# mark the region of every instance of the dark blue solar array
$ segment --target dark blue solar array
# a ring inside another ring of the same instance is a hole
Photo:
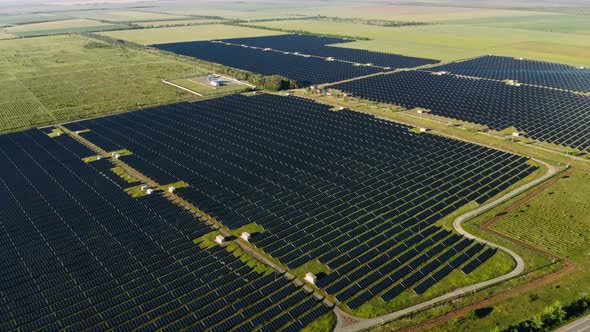
[[[540,86],[556,88],[583,92],[590,91],[590,70],[554,63],[530,60],[522,60],[509,57],[491,56],[486,56],[461,62],[451,63],[428,69],[434,71],[446,71],[455,74],[499,80],[516,80],[522,83]]]
[[[278,274],[260,275],[223,248],[200,249],[191,241],[211,231],[160,195],[155,194],[135,200],[123,192],[120,180],[110,170],[111,165],[106,159],[86,164],[79,158],[93,154],[66,134],[52,139],[38,129],[24,132],[0,136],[0,293],[0,331],[114,329],[125,331],[140,328],[147,330],[165,329],[175,331],[188,326],[200,331],[209,328],[217,331],[250,330],[276,331],[279,327],[289,331],[297,331],[330,310],[309,294]]]
[[[315,57],[306,57],[290,54],[284,54],[280,52],[266,51],[233,45],[228,45],[206,41],[199,42],[187,42],[153,45],[159,49],[216,63],[264,75],[280,75],[297,81],[301,84],[306,85],[340,81],[356,77],[368,75],[382,70],[378,68],[363,66],[355,66],[351,64],[337,61],[329,61]]]
[[[266,36],[260,37],[225,39],[220,41],[234,44],[245,45],[282,51],[293,52],[323,57],[331,57],[337,60],[340,60],[363,64],[371,63],[377,66],[394,68],[411,68],[425,65],[438,63],[438,60],[412,57],[395,54],[347,48],[340,46],[338,47],[326,46],[330,44],[340,44],[354,41],[346,39],[305,35],[290,34],[288,35]]]
[[[194,103],[182,103],[81,122],[79,125],[134,152],[133,156],[123,157],[124,161],[156,181],[166,183],[183,180],[191,184],[189,188],[178,189],[178,194],[233,229],[255,222],[267,230],[252,237],[252,242],[290,267],[296,268],[315,258],[326,264],[334,271],[318,279],[318,284],[352,307],[357,306],[373,296],[382,295],[404,280],[403,289],[409,288],[430,272],[436,273],[438,265],[465,253],[476,254],[467,248],[476,244],[434,226],[435,222],[472,200],[482,203],[531,173],[536,168],[526,164],[525,158],[475,145],[427,134],[415,134],[408,127],[347,110],[332,113],[329,107],[305,99],[264,94],[250,97],[238,95]],[[437,251],[426,251],[436,244]]]
[[[475,258],[462,268],[462,270],[465,274],[469,274],[482,264],[489,259],[495,254],[496,250],[496,249],[489,248],[477,257]]]
[[[420,107],[429,109],[436,115],[482,124],[496,130],[501,130],[513,126],[526,133],[527,137],[555,144],[577,148],[582,150],[590,148],[590,97],[563,91],[529,86],[510,86],[500,82],[488,80],[462,78],[451,75],[436,75],[422,71],[411,71],[385,75],[381,75],[335,85],[331,87],[353,94],[358,97],[385,103],[392,103],[409,108]]]

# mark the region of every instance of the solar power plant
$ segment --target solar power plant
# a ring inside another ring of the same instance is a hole
[[[229,39],[219,40],[222,42],[240,45],[245,45],[262,48],[268,48],[279,51],[295,52],[327,58],[329,57],[334,59],[362,64],[372,64],[376,66],[387,67],[392,69],[399,68],[411,68],[431,64],[435,64],[439,62],[438,60],[429,59],[406,56],[401,55],[340,47],[329,46],[329,44],[338,44],[352,42],[353,40],[338,38],[305,35],[289,34],[283,35]]]
[[[450,271],[443,267],[459,268],[482,249],[481,245],[433,225],[437,221],[472,200],[482,204],[536,170],[525,158],[480,146],[433,135],[413,133],[408,127],[349,110],[331,111],[330,107],[302,98],[261,94],[254,96],[237,95],[194,103],[180,103],[66,125],[73,130],[89,129],[104,140],[133,151],[134,155],[122,157],[126,163],[160,183],[182,180],[191,183],[190,187],[178,189],[176,193],[233,230],[254,222],[265,230],[253,235],[250,241],[292,269],[316,259],[330,267],[332,273],[319,278],[316,284],[353,308],[377,295],[389,300],[433,273],[432,285]]]
[[[524,59],[522,60],[509,57],[493,56],[485,56],[480,58],[459,62],[455,62],[428,69],[434,71],[447,71],[454,74],[499,80],[515,80],[521,83],[554,88],[583,92],[590,91],[590,70],[561,64]]]
[[[512,86],[496,81],[458,77],[453,75],[436,75],[423,71],[408,71],[391,74],[375,76],[334,85],[330,87],[341,90],[361,98],[379,102],[396,104],[409,108],[420,107],[430,109],[432,114],[485,125],[494,130],[502,130],[512,126],[525,133],[525,136],[542,141],[584,150],[590,148],[590,97],[563,91],[529,86]]]
[[[297,331],[330,310],[312,296],[277,273],[259,274],[221,247],[201,249],[191,241],[211,231],[160,195],[154,194],[136,199],[126,194],[121,185],[125,183],[110,171],[112,164],[104,159],[87,164],[80,159],[93,153],[66,134],[52,139],[38,129],[0,137],[0,244],[2,255],[0,264],[0,330],[132,330],[136,329],[177,331],[187,327],[197,330],[229,331],[234,330]]]
[[[355,66],[351,64],[337,61],[328,61],[324,59],[315,57],[305,57],[300,55],[286,54],[280,52],[268,51],[235,45],[228,45],[206,41],[199,42],[188,42],[154,45],[156,48],[182,55],[196,58],[264,75],[280,75],[297,81],[304,85],[316,84],[340,81],[356,77],[364,76],[382,71],[380,68],[364,66]]]

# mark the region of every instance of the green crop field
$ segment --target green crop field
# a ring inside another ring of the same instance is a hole
[[[200,26],[172,27],[168,28],[145,29],[122,31],[117,31],[100,33],[113,38],[125,40],[145,45],[163,43],[204,40],[245,37],[251,37],[273,35],[281,34],[282,33],[245,27],[239,27],[227,25],[202,25]]]
[[[529,15],[538,15],[543,13],[527,11],[495,9],[479,8],[475,8],[434,6],[390,5],[339,5],[337,6],[325,6],[317,8],[296,11],[296,13],[307,15],[319,15],[333,17],[358,18],[370,19],[408,21],[434,22],[457,19],[468,19],[490,17],[507,17]]]
[[[66,12],[65,14],[75,17],[116,22],[137,22],[159,20],[171,20],[183,18],[187,17],[184,15],[172,15],[166,14],[132,10],[98,10],[96,11],[78,11]]]
[[[223,22],[223,20],[209,19],[204,18],[202,19],[193,19],[181,20],[159,21],[135,22],[134,23],[143,27],[152,27],[173,26],[187,25],[204,24],[214,24],[218,23]]]
[[[125,28],[121,25],[116,25],[85,19],[73,19],[69,20],[58,21],[21,25],[4,29],[7,33],[15,35],[19,37],[27,37],[43,35],[48,35],[70,33],[80,32],[99,31],[118,29]]]
[[[256,19],[283,18],[294,18],[304,16],[320,16],[389,20],[434,22],[447,20],[495,17],[503,17],[546,14],[535,11],[477,8],[441,6],[415,5],[389,5],[346,3],[335,5],[328,2],[321,2],[299,1],[290,3],[273,3],[272,5],[262,6],[245,2],[230,5],[205,3],[193,4],[188,3],[174,4],[164,7],[155,7],[154,11],[180,15],[198,15],[219,16],[229,19],[251,20]]]
[[[61,20],[69,19],[70,17],[64,15],[52,14],[27,14],[25,15],[0,15],[0,25],[8,24],[9,25],[26,24],[42,22],[58,21]]]
[[[4,79],[0,84],[3,92],[0,96],[0,132],[9,131],[77,119],[125,111],[179,100],[194,99],[194,96],[173,87],[163,84],[161,80],[170,77],[178,77],[188,70],[193,71],[193,67],[179,62],[143,52],[106,44],[78,36],[54,36],[0,41],[0,71]]]
[[[567,178],[559,180],[559,182],[537,196],[518,210],[513,212],[499,220],[493,228],[498,231],[532,244],[562,257],[590,266],[590,235],[588,231],[590,224],[590,175],[578,173]]]
[[[553,14],[555,15],[541,15],[519,16],[484,18],[475,18],[445,22],[451,24],[459,24],[505,28],[542,31],[549,32],[572,34],[585,35],[590,34],[590,20],[587,15]],[[584,38],[582,35],[580,38]]]
[[[328,4],[316,1],[301,0],[303,1],[298,1],[275,3],[267,3],[263,4],[254,2],[241,2],[233,1],[230,6],[222,1],[216,2],[172,2],[163,6],[161,5],[146,9],[146,11],[154,11],[178,15],[213,16],[222,17],[226,19],[239,20],[267,19],[274,18],[300,17],[303,12],[307,11],[306,8],[323,8]],[[316,12],[311,15],[317,15]]]
[[[275,29],[300,30],[322,34],[331,34],[367,37],[372,40],[349,43],[341,46],[437,59],[448,61],[490,54],[502,55],[550,61],[576,65],[590,66],[590,44],[585,36],[518,29],[457,25],[436,25],[399,27],[395,28],[348,23],[340,23],[317,21],[297,21],[288,21],[260,22],[254,25]]]
[[[1,30],[0,31],[0,40],[2,39],[6,39],[15,38],[16,36],[6,32],[7,31]]]

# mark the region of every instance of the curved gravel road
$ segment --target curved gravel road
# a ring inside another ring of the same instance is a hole
[[[557,168],[539,160],[533,159],[535,161],[547,167],[547,173],[542,176],[507,193],[498,199],[457,217],[453,222],[453,226],[457,232],[468,238],[473,239],[486,244],[491,247],[500,249],[512,256],[516,263],[515,268],[510,272],[506,274],[486,281],[460,288],[435,298],[401,310],[373,318],[363,318],[354,316],[347,313],[336,307],[334,310],[337,316],[337,322],[334,332],[351,331],[358,331],[367,329],[427,308],[439,303],[474,292],[480,289],[488,287],[520,275],[525,270],[525,264],[522,258],[517,254],[509,249],[477,237],[464,230],[462,226],[463,222],[487,211],[512,198],[547,180],[565,169]]]

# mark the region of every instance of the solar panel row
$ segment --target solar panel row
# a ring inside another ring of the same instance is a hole
[[[323,37],[308,35],[289,34],[283,35],[228,39],[219,40],[222,42],[240,45],[245,45],[262,48],[269,48],[273,50],[292,52],[311,55],[363,64],[372,64],[377,66],[394,68],[411,68],[425,65],[438,63],[438,60],[420,58],[388,53],[370,51],[359,49],[346,48],[344,43],[349,43],[355,41],[347,39],[328,37]],[[336,47],[328,45],[330,44],[343,44]]]
[[[515,80],[519,82],[533,85],[577,91],[583,92],[590,91],[590,70],[582,68],[573,67],[561,64],[538,61],[497,56],[486,56],[461,62],[451,63],[428,69],[432,71],[447,71],[455,74],[499,80]]]
[[[67,135],[51,138],[38,129],[0,136],[0,248],[2,255],[0,262],[0,330],[69,329],[78,330],[90,328],[105,330],[115,328],[126,330],[137,328],[178,330],[182,327],[193,326],[200,329],[213,326],[225,330],[236,328],[243,330],[272,325],[295,331],[329,310],[309,294],[278,274],[260,275],[221,247],[201,249],[192,243],[194,239],[208,233],[208,229],[161,196],[151,195],[135,200],[121,190],[123,185],[110,170],[111,164],[105,159],[86,164],[80,158],[93,153]]]
[[[495,254],[496,250],[496,249],[489,248],[462,268],[462,270],[465,274],[469,274],[482,264],[489,259]]]
[[[514,126],[528,137],[555,144],[577,148],[582,150],[590,148],[590,97],[562,91],[530,86],[510,86],[501,82],[477,79],[470,79],[449,75],[436,75],[423,71],[412,71],[370,77],[335,85],[331,87],[344,91],[365,99],[400,105],[409,108],[420,107],[430,109],[433,114],[485,125],[495,130],[501,130]]]
[[[256,49],[233,45],[228,45],[206,41],[200,42],[188,42],[153,45],[158,49],[196,58],[264,75],[280,75],[297,81],[302,85],[308,85],[340,81],[356,77],[367,75],[383,71],[377,67],[357,66],[347,63],[335,61],[328,61],[315,57],[306,57],[298,55],[269,51],[267,52]]]
[[[369,276],[370,283],[391,276],[395,268],[405,266],[423,253],[415,243],[430,242],[436,231],[432,224],[472,200],[482,203],[532,172],[536,168],[527,164],[525,158],[479,146],[426,134],[415,134],[405,126],[377,119],[371,116],[351,111],[331,112],[329,107],[305,99],[264,94],[250,97],[238,95],[195,103],[182,103],[81,122],[80,127],[90,129],[105,140],[133,151],[135,155],[123,157],[125,162],[161,183],[183,180],[191,184],[189,188],[178,189],[177,194],[233,229],[255,222],[266,230],[251,237],[252,242],[290,267],[296,268],[316,258],[335,270],[325,279],[334,281],[347,277],[353,283]],[[378,253],[388,250],[393,238],[408,243],[386,259]],[[357,266],[370,265],[373,269],[365,274],[343,269],[347,261],[354,261]],[[343,288],[333,287],[332,294],[341,292]],[[410,243],[415,233],[421,235]],[[408,273],[421,266],[415,264]],[[318,283],[329,285],[320,278]]]
[[[379,72],[382,68],[364,65],[368,64],[391,68],[408,68],[437,63],[437,60],[418,58],[392,54],[353,49],[325,46],[329,43],[350,42],[343,39],[290,34],[286,35],[231,39],[215,41],[186,42],[151,45],[159,49],[197,58],[265,75],[280,75],[295,80],[304,85],[335,82]]]

